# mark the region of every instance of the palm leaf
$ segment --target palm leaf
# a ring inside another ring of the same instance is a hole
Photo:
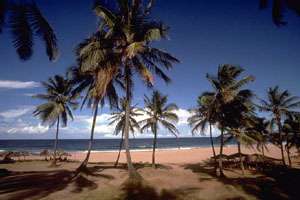
[[[57,42],[56,36],[52,28],[44,17],[35,3],[32,3],[27,6],[28,8],[28,14],[27,14],[30,24],[30,25],[34,31],[38,36],[42,38],[42,39],[45,43],[46,48],[46,52],[49,58],[49,60],[53,61],[57,59],[58,55],[58,51]]]
[[[27,17],[28,15],[28,10],[26,6],[22,5],[12,4],[10,9],[11,13],[9,20],[9,24],[13,37],[13,44],[20,58],[20,59],[25,60],[29,59],[32,55],[33,39],[32,29]]]

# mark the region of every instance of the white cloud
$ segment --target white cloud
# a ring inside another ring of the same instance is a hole
[[[7,132],[11,134],[17,133],[26,134],[39,134],[46,133],[49,129],[49,127],[48,126],[44,126],[40,124],[36,125],[28,125],[12,128],[8,129]]]
[[[40,83],[33,81],[25,81],[9,80],[0,80],[0,88],[9,89],[26,89],[40,87]]]
[[[187,120],[190,116],[191,115],[189,111],[184,109],[180,109],[182,108],[179,109],[174,112],[178,115],[179,120],[178,123],[178,125],[186,125],[188,124]]]
[[[4,118],[16,118],[24,115],[33,110],[34,107],[32,106],[24,106],[14,109],[12,109],[1,112],[0,111],[0,116]]]

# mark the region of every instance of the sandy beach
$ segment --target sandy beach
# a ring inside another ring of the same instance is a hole
[[[124,185],[128,177],[125,161],[125,152],[121,153],[121,163],[118,167],[114,167],[113,163],[117,157],[117,152],[92,152],[89,167],[90,173],[73,179],[72,178],[75,169],[79,166],[79,161],[85,158],[85,152],[73,152],[71,159],[75,162],[60,162],[57,167],[50,166],[51,162],[47,161],[42,161],[43,157],[37,156],[26,158],[26,161],[21,160],[10,164],[0,164],[0,168],[3,174],[0,180],[0,199],[10,200],[29,199],[38,199],[48,200],[67,199],[78,200],[82,199],[91,200],[97,199],[102,200],[119,200],[123,199],[134,200],[182,200],[223,199],[286,199],[290,196],[294,197],[298,196],[294,188],[297,184],[298,178],[300,174],[298,167],[299,159],[293,156],[293,163],[294,167],[291,171],[282,171],[279,173],[273,170],[268,173],[264,173],[249,169],[245,169],[245,174],[242,173],[239,167],[235,168],[225,168],[226,179],[219,178],[215,173],[214,168],[202,162],[207,159],[212,155],[212,151],[210,147],[199,148],[170,150],[158,150],[156,154],[158,164],[160,164],[157,169],[153,169],[149,164],[151,160],[151,151],[132,151],[132,158],[140,175],[143,177],[144,183],[140,185],[128,186]],[[275,158],[280,158],[280,149],[270,144],[265,155]],[[226,146],[223,153],[228,155],[237,152],[237,146]],[[242,152],[246,154],[257,153],[255,149],[242,148]]]
[[[211,147],[201,147],[197,148],[193,148],[187,149],[189,148],[177,149],[156,149],[156,159],[158,163],[165,164],[176,164],[197,163],[209,159],[212,155],[212,151]],[[93,151],[90,158],[90,162],[114,162],[117,156],[117,152],[98,152]],[[134,149],[131,153],[133,162],[151,162],[152,150],[134,151]],[[276,158],[280,158],[280,149],[273,145],[269,145],[268,150],[265,154],[270,157]],[[72,157],[71,158],[72,160],[81,161],[85,158],[86,152],[71,152]],[[230,155],[237,152],[237,145],[229,145],[224,148],[224,154]],[[248,154],[261,153],[255,149],[247,148],[242,146],[242,153]],[[126,162],[125,152],[123,150],[120,157],[120,162]],[[219,151],[219,147],[215,147],[217,155]]]

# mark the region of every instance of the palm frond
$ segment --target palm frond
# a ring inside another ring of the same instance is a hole
[[[27,5],[27,11],[28,11],[27,15],[30,25],[32,29],[38,36],[42,38],[42,39],[45,43],[46,48],[46,52],[49,58],[49,60],[53,61],[57,59],[58,55],[58,51],[57,40],[56,36],[52,28],[42,14],[37,6],[33,1],[32,3]]]
[[[28,60],[32,55],[33,40],[33,36],[31,26],[28,20],[28,10],[26,6],[17,4],[12,4],[10,7],[11,14],[9,20],[9,24],[13,37],[13,44],[21,60]]]

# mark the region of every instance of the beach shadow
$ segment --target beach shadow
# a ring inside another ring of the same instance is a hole
[[[148,168],[152,168],[152,164],[148,162],[141,162],[137,163],[134,163],[134,167],[137,169]],[[155,167],[155,169],[163,169],[168,170],[172,169],[172,167],[167,165],[160,164],[156,164]]]
[[[121,190],[122,190],[122,194],[117,198],[114,200],[177,200],[182,199],[181,197],[185,194],[186,194],[190,192],[195,189],[193,188],[189,188],[174,190],[165,190],[165,189],[160,192],[157,192],[154,187],[151,186],[143,181],[131,181],[133,182],[128,182],[124,183]],[[196,188],[197,190],[200,188]]]
[[[189,169],[195,173],[200,174],[200,178],[199,181],[204,181],[214,179],[216,179],[226,185],[231,185],[238,189],[241,188],[245,192],[258,198],[259,199],[300,199],[300,194],[298,190],[300,182],[300,169],[291,168],[287,168],[279,165],[275,165],[262,170],[257,171],[253,171],[250,173],[256,175],[254,176],[248,175],[236,177],[236,176],[233,177],[229,176],[221,177],[217,176],[215,172],[215,168],[206,163],[200,163],[196,164],[190,164],[184,165],[184,169]],[[229,172],[226,168],[225,173]],[[201,176],[205,176],[205,178],[201,178]],[[209,176],[208,179],[206,176]]]
[[[65,189],[70,183],[74,183],[75,188],[72,192],[81,192],[85,188],[92,189],[96,189],[97,185],[93,182],[83,176],[80,176],[72,180],[73,172],[65,170],[55,170],[57,171],[35,172],[11,172],[6,176],[2,177],[0,180],[0,200],[4,195],[4,199],[9,200],[17,200],[29,198],[30,199],[39,199],[47,196],[54,192],[56,192]]]
[[[98,163],[90,163],[90,164],[95,166],[91,167],[87,167],[93,171],[93,169],[95,169],[99,171],[104,171],[106,169],[114,169],[127,170],[127,164],[125,163],[120,163],[116,166],[115,167],[114,163],[96,162]],[[148,168],[152,168],[152,164],[148,162],[140,162],[138,163],[133,163],[134,167],[138,170],[139,169]],[[156,164],[156,169],[168,169],[166,170],[172,169],[172,167],[167,165],[160,164]]]

